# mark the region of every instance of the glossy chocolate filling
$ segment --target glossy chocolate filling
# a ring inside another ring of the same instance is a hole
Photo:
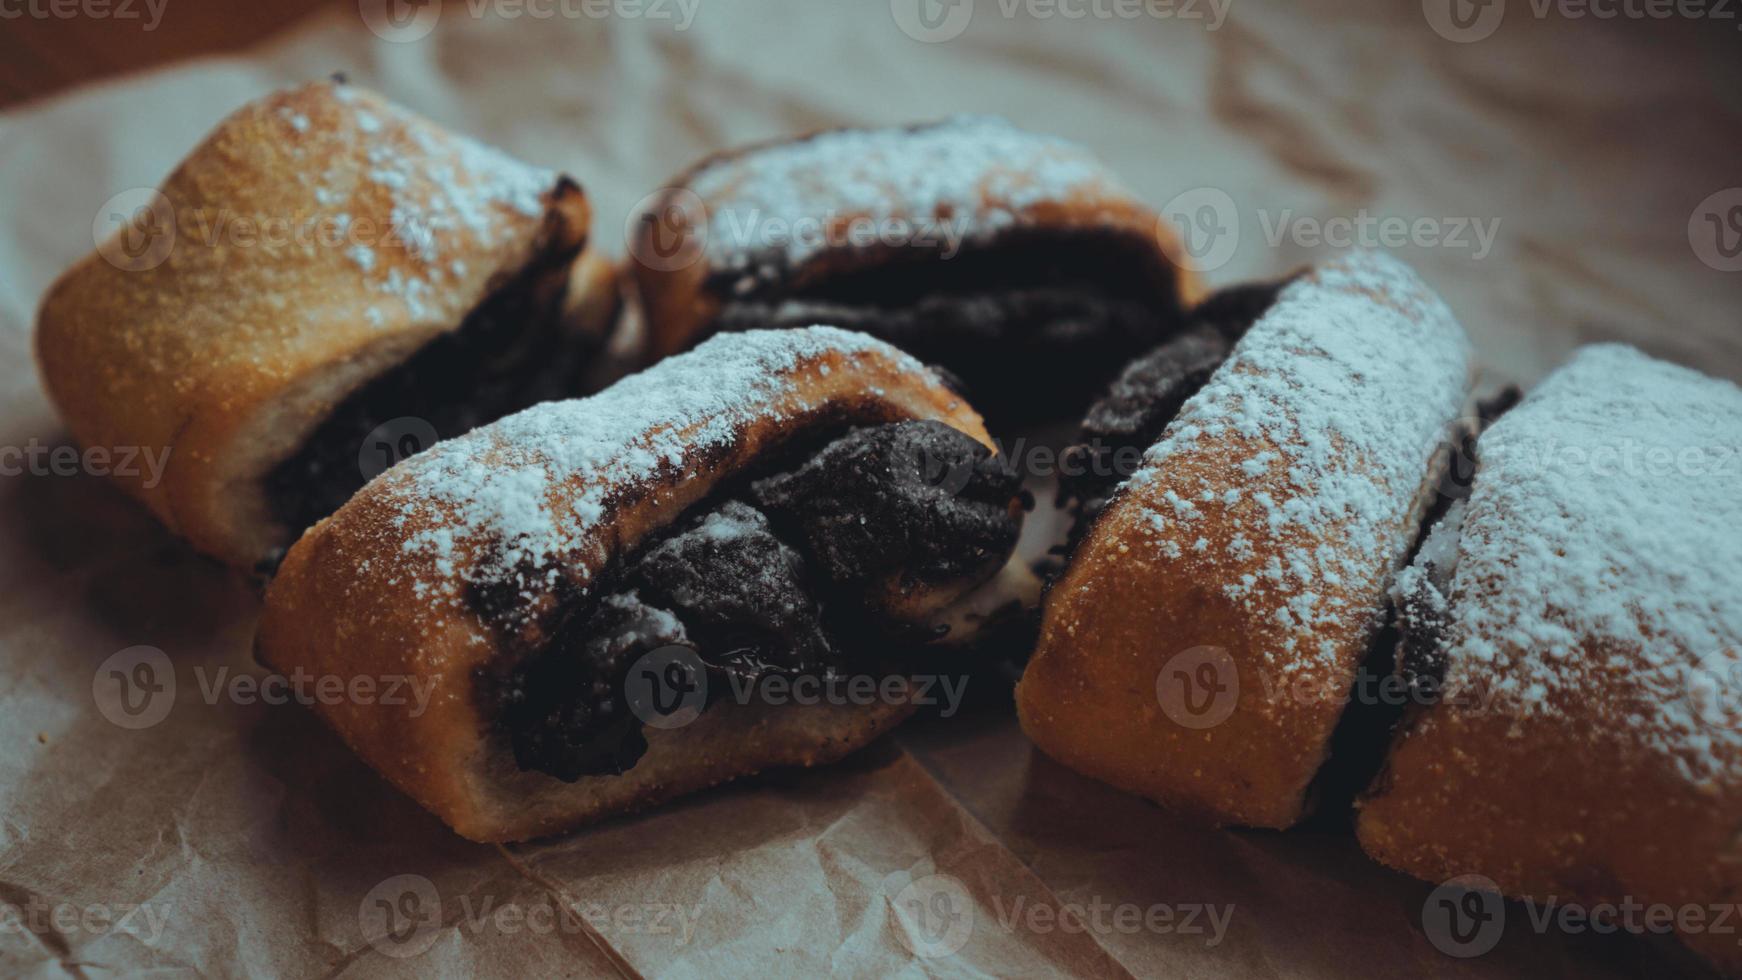
[[[1272,306],[1287,281],[1241,285],[1216,293],[1191,311],[1182,332],[1132,361],[1088,410],[1080,427],[1077,442],[1065,451],[1061,464],[1061,498],[1075,500],[1078,508],[1077,537],[1103,508],[1115,489],[1134,473],[1145,451],[1158,441],[1188,400],[1206,384],[1247,329]]]
[[[895,344],[923,361],[943,366],[965,382],[966,393],[997,428],[1075,412],[1109,381],[1124,363],[1174,333],[1181,321],[1172,268],[1159,267],[1152,246],[1129,237],[1087,232],[1049,233],[1011,233],[998,243],[966,248],[947,259],[915,250],[916,258],[887,261],[872,268],[829,276],[814,284],[791,285],[785,275],[735,294],[738,277],[724,274],[709,285],[727,296],[715,325],[720,330],[807,326],[818,322],[863,331]]]
[[[1019,480],[975,440],[937,421],[908,421],[853,429],[733,482],[600,575],[594,601],[572,598],[551,643],[506,667],[481,669],[478,678],[482,708],[509,741],[518,767],[566,780],[628,772],[647,749],[641,721],[628,706],[629,669],[647,653],[673,647],[692,652],[710,676],[709,705],[737,690],[730,680],[900,672],[891,650],[916,643],[911,625],[885,615],[880,596],[891,588],[968,586],[988,579],[1010,557],[1020,531]]]
[[[364,453],[379,454],[381,468],[428,448],[430,431],[438,440],[450,438],[534,404],[578,393],[579,376],[590,353],[587,344],[562,333],[559,320],[569,272],[576,250],[546,250],[476,307],[455,330],[438,336],[400,364],[373,379],[344,399],[294,454],[272,470],[263,481],[273,516],[294,535],[340,508],[366,481]],[[400,419],[415,420],[398,426],[386,424]]]

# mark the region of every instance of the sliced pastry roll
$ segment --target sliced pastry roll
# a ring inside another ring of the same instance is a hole
[[[631,242],[631,272],[645,310],[651,356],[683,350],[717,331],[826,322],[871,333],[955,374],[992,420],[1069,419],[1126,361],[1170,334],[1197,288],[1172,227],[1139,201],[1087,150],[1062,140],[1026,133],[995,117],[959,117],[936,123],[894,128],[836,130],[746,147],[710,157],[674,179],[640,219]]]
[[[1731,973],[1742,973],[1742,947],[1726,925],[1742,898],[1742,498],[1736,463],[1742,435],[1742,389],[1614,344],[1584,349],[1481,437],[1473,493],[1440,526],[1400,584],[1405,616],[1404,668],[1418,683],[1429,678],[1440,699],[1407,718],[1384,770],[1361,806],[1357,828],[1364,847],[1379,861],[1432,881],[1477,875],[1505,895],[1613,912],[1611,926],[1636,932],[1680,930],[1688,943]]]
[[[142,204],[133,222],[62,276],[42,306],[35,341],[43,379],[75,438],[86,446],[135,447],[169,454],[161,480],[127,479],[123,484],[161,520],[200,550],[244,569],[269,564],[305,527],[329,513],[377,471],[405,454],[542,399],[564,395],[613,311],[611,278],[595,258],[576,262],[586,243],[590,207],[580,187],[568,178],[512,159],[351,86],[325,82],[263,98],[227,117]],[[571,295],[571,280],[601,296]]]
[[[1355,252],[1311,270],[1281,288],[1230,294],[1204,318],[1206,329],[1136,363],[1090,416],[1090,428],[1112,439],[1148,438],[1165,427],[1134,473],[1111,493],[1045,599],[1039,643],[1016,692],[1021,725],[1043,752],[1083,773],[1217,823],[1286,828],[1301,818],[1357,673],[1389,609],[1387,594],[1436,495],[1438,460],[1470,388],[1469,342],[1445,305],[1407,267],[1379,253]]]
[[[263,661],[282,672],[347,678],[409,675],[434,692],[427,709],[371,703],[322,704],[324,718],[377,770],[464,835],[482,841],[545,835],[773,766],[827,763],[864,744],[914,710],[903,678],[946,671],[941,622],[1008,561],[1020,530],[1023,503],[1017,476],[994,459],[980,417],[928,369],[876,339],[827,327],[725,334],[584,400],[547,403],[440,445],[385,473],[292,547],[269,591],[257,645]]]

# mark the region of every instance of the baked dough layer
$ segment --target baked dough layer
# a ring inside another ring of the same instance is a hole
[[[926,368],[882,342],[830,327],[723,335],[587,399],[545,404],[440,445],[383,474],[292,548],[268,592],[257,645],[262,660],[280,672],[341,676],[415,676],[436,690],[426,711],[416,715],[410,705],[339,703],[318,706],[324,717],[367,762],[462,834],[477,840],[523,840],[657,802],[768,767],[826,763],[864,744],[911,712],[907,705],[718,705],[682,729],[648,731],[648,753],[626,774],[565,781],[519,769],[476,694],[477,670],[529,655],[548,644],[568,598],[585,593],[612,563],[763,458],[808,435],[847,425],[934,418],[991,446],[979,417]],[[480,588],[506,598],[487,616],[474,598]]]
[[[162,481],[128,478],[122,484],[170,528],[203,552],[250,569],[300,532],[277,521],[262,484],[270,470],[296,452],[334,406],[438,337],[455,330],[495,289],[541,255],[569,262],[584,246],[590,206],[576,183],[453,134],[362,89],[322,82],[263,98],[228,116],[167,178],[151,208],[161,252],[132,261],[110,241],[62,275],[45,298],[36,333],[37,356],[46,387],[76,439],[86,446],[137,446],[170,453]]]
[[[1047,595],[1038,645],[1016,693],[1021,725],[1041,750],[1078,771],[1216,823],[1282,828],[1300,820],[1359,665],[1382,622],[1392,577],[1407,557],[1438,481],[1433,465],[1471,385],[1468,341],[1444,304],[1403,264],[1377,253],[1356,252],[1314,269],[1286,286],[1109,503]]]
[[[829,322],[864,330],[970,380],[970,394],[990,417],[1068,413],[1130,358],[1165,338],[1200,289],[1171,226],[1137,199],[1089,152],[1066,141],[1023,132],[1001,119],[967,116],[919,126],[833,130],[748,146],[709,157],[675,178],[637,224],[629,269],[646,312],[651,359],[687,349],[716,330]]]
[[[1699,908],[1705,926],[1717,925],[1714,907],[1742,902],[1742,521],[1732,458],[1742,426],[1742,389],[1614,344],[1584,349],[1482,435],[1474,489],[1457,525],[1435,530],[1446,541],[1409,573],[1449,582],[1440,614],[1444,679],[1442,700],[1407,717],[1384,770],[1361,804],[1357,832],[1368,853],[1388,865],[1434,882],[1466,874],[1485,876],[1507,895],[1591,906],[1623,902]],[[1683,938],[1730,973],[1742,972],[1737,935],[1701,931]]]

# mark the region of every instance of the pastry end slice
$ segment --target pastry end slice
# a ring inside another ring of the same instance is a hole
[[[1470,383],[1468,341],[1446,307],[1407,267],[1378,253],[1354,253],[1312,270],[1284,287],[1106,506],[1047,595],[1038,645],[1016,692],[1022,728],[1042,751],[1075,770],[1213,823],[1279,828],[1293,825],[1308,811],[1308,786],[1323,764],[1358,667],[1382,622],[1392,576],[1405,560],[1438,481],[1433,469],[1448,426],[1460,414]]]
[[[279,672],[343,678],[405,676],[433,690],[426,707],[349,702],[318,705],[323,717],[377,770],[468,838],[493,842],[546,835],[769,767],[822,764],[863,745],[913,710],[901,697],[822,698],[812,705],[741,694],[745,686],[774,675],[796,683],[867,674],[892,685],[938,661],[894,657],[910,624],[884,608],[893,583],[906,601],[926,609],[993,575],[1012,549],[1021,523],[1017,480],[992,463],[989,438],[977,415],[927,369],[883,343],[829,327],[724,335],[583,400],[544,404],[440,445],[385,473],[293,546],[269,590],[258,636],[259,657]],[[638,713],[636,669],[665,678],[672,655],[690,665],[706,694],[693,718],[667,728]],[[902,474],[924,473],[927,453],[969,474],[943,488]]]
[[[1416,671],[1433,675],[1440,699],[1407,717],[1381,774],[1360,806],[1357,835],[1373,858],[1434,883],[1477,874],[1505,895],[1592,908],[1623,903],[1660,909],[1655,930],[1682,929],[1687,943],[1732,973],[1742,972],[1742,949],[1717,919],[1742,898],[1742,534],[1742,501],[1732,463],[1742,422],[1742,389],[1616,344],[1582,350],[1482,435],[1471,498],[1434,536],[1440,540],[1403,579]]]
[[[262,98],[225,118],[153,193],[142,192],[126,227],[58,279],[41,308],[35,342],[42,378],[75,439],[85,446],[134,447],[168,455],[163,473],[120,477],[126,489],[197,549],[246,570],[269,561],[308,525],[340,504],[378,464],[521,406],[526,393],[567,394],[562,366],[587,351],[587,341],[565,335],[561,313],[572,264],[586,243],[590,204],[574,181],[457,136],[366,91],[340,83],[319,83]],[[596,273],[578,282],[609,287]]]

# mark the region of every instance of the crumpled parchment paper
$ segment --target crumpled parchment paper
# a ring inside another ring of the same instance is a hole
[[[832,770],[769,774],[558,840],[498,849],[464,842],[372,774],[303,708],[245,696],[257,599],[246,584],[191,554],[100,478],[52,462],[67,438],[42,395],[28,351],[35,306],[56,272],[93,247],[92,229],[114,194],[155,184],[221,115],[265,91],[339,70],[451,126],[577,176],[595,197],[597,241],[617,252],[634,203],[703,152],[831,123],[890,123],[981,110],[1093,145],[1138,191],[1181,221],[1215,284],[1280,273],[1346,241],[1395,248],[1444,293],[1474,336],[1493,379],[1530,382],[1580,342],[1617,338],[1730,378],[1742,377],[1742,273],[1728,272],[1720,229],[1742,186],[1742,47],[1731,24],[1583,20],[1516,7],[1491,35],[1462,43],[1435,32],[1432,5],[1240,0],[1155,5],[1133,17],[1095,18],[1118,5],[981,2],[956,36],[958,4],[920,21],[915,0],[447,5],[425,38],[379,37],[348,4],[258,51],[119,81],[0,117],[0,447],[13,447],[0,497],[0,973],[52,976],[171,975],[839,975],[1324,976],[1359,974],[1627,974],[1687,965],[1672,944],[1510,929],[1496,950],[1470,961],[1445,957],[1424,934],[1421,911],[1431,888],[1373,865],[1334,820],[1288,834],[1205,831],[1064,770],[1030,750],[994,680],[953,717],[923,719]],[[142,645],[163,652],[154,700],[137,716],[99,705],[115,663],[134,668]]]

